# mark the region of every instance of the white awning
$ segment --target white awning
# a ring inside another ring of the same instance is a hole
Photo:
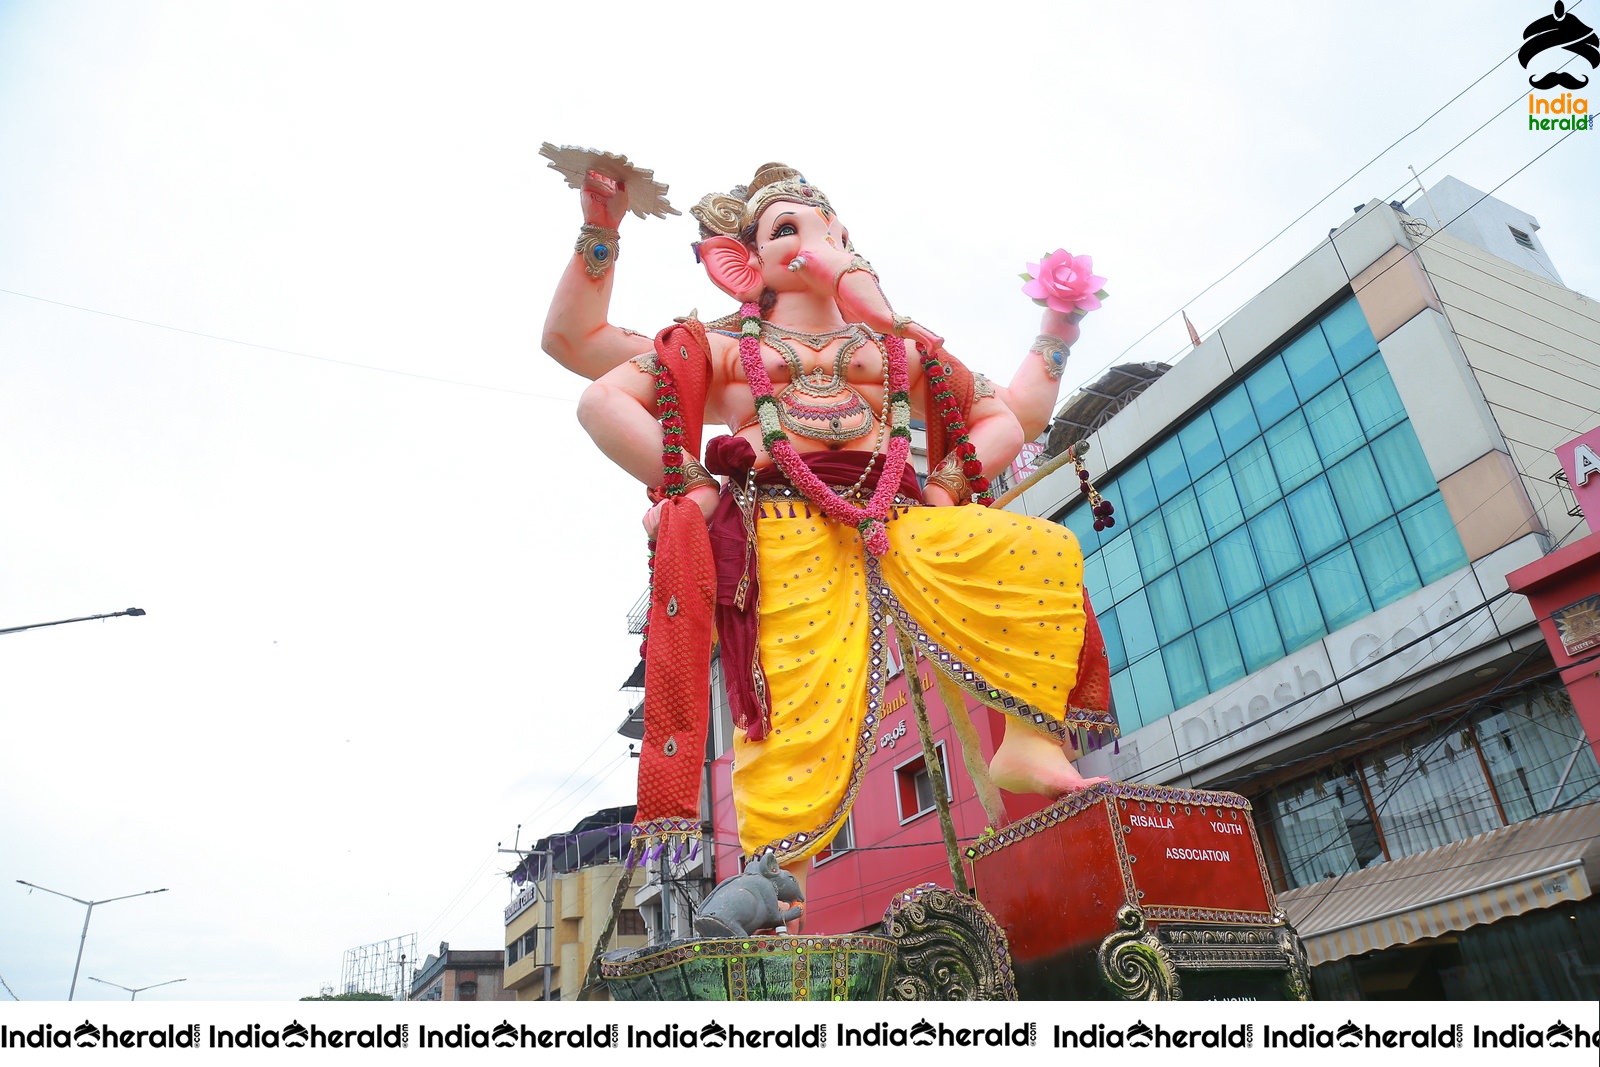
[[[1600,804],[1592,804],[1519,823],[1284,893],[1276,899],[1303,940],[1311,966],[1432,937],[1590,896],[1592,874],[1600,878]]]

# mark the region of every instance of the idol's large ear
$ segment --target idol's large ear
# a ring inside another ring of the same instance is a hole
[[[765,287],[757,259],[752,251],[741,242],[731,237],[718,235],[705,239],[698,246],[698,254],[711,281],[731,297],[742,302],[756,301]]]

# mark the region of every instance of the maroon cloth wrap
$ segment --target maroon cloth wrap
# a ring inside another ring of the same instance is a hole
[[[758,645],[759,579],[753,535],[748,535],[735,495],[725,491],[709,521],[709,536],[717,574],[715,617],[733,723],[753,742],[766,737],[770,726],[770,698],[767,694]],[[848,450],[801,453],[808,467],[826,484],[838,488],[853,486],[873,453]],[[742,439],[723,437],[710,440],[706,449],[708,469],[744,483],[755,451]],[[908,463],[903,473],[899,495],[920,502],[922,498],[914,470]],[[756,471],[757,486],[786,485],[788,481],[775,465]],[[763,506],[814,506],[798,495],[792,501],[770,501]],[[869,496],[876,486],[882,469],[869,476],[861,492]],[[743,606],[738,605],[738,591],[742,581],[748,581]]]
[[[670,498],[662,508],[649,606],[649,638],[646,658],[644,733],[639,763],[636,823],[640,840],[680,838],[698,832],[702,766],[709,716],[708,694],[713,627],[712,583],[714,563],[698,505],[684,495]]]

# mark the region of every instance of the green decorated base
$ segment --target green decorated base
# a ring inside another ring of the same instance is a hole
[[[621,1001],[773,1001],[884,1000],[896,953],[895,943],[880,936],[853,934],[824,936],[754,936],[746,938],[706,939],[673,942],[663,947],[613,951],[602,957],[601,974],[613,999]]]

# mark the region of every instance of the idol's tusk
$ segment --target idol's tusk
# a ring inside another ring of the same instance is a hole
[[[797,272],[804,268],[807,262],[804,256],[797,256],[789,263],[787,269],[792,272]]]

